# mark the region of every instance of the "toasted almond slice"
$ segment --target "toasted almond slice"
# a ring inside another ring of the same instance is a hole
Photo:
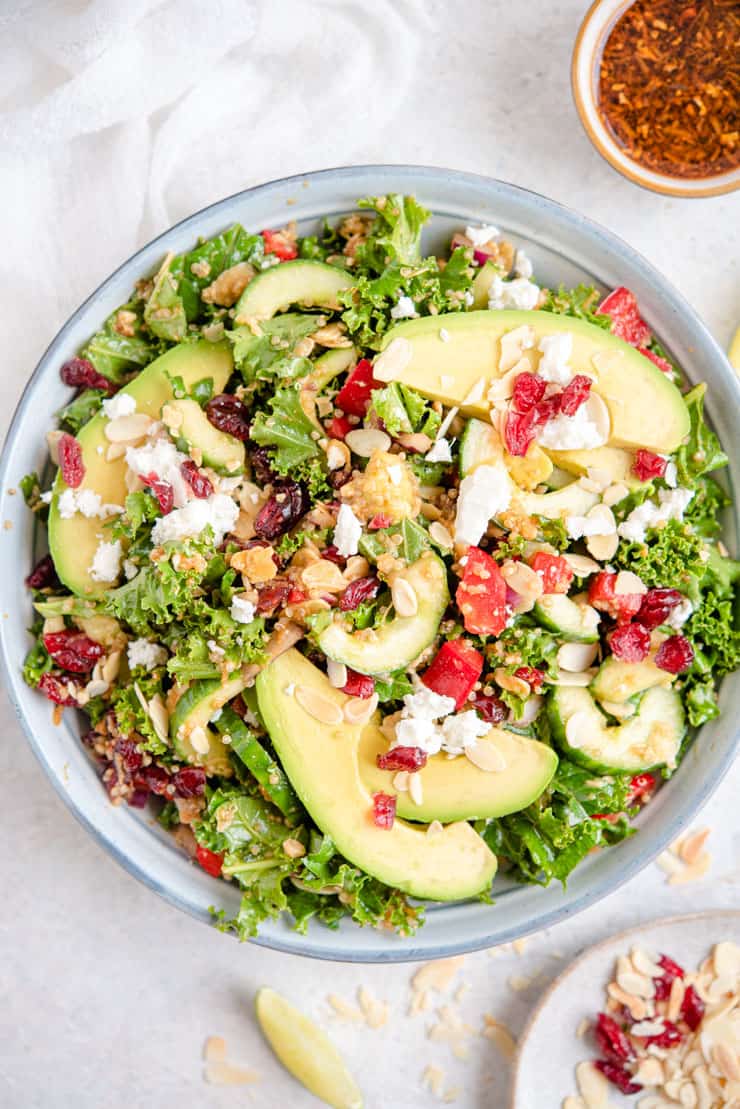
[[[629,994],[632,994],[644,999],[649,999],[655,996],[655,987],[651,978],[633,971],[627,970],[620,970],[617,975],[616,980],[619,987]]]
[[[648,1014],[647,1006],[644,1000],[623,990],[617,983],[611,982],[607,987],[607,992],[608,996],[618,1003],[627,1007],[635,1021],[642,1020],[646,1018]]]
[[[672,981],[666,1013],[667,1019],[674,1022],[677,1020],[680,1014],[686,987],[683,979],[677,977]]]
[[[570,1095],[563,1100],[561,1109],[586,1109],[586,1104],[580,1096]]]
[[[444,831],[444,828],[441,822],[437,820],[433,820],[427,827],[427,836],[433,837],[438,835]]]
[[[571,642],[562,644],[557,654],[557,660],[561,669],[575,673],[579,673],[588,669],[594,661],[598,653],[598,644],[593,644]]]
[[[664,973],[662,968],[656,963],[644,949],[637,947],[633,947],[630,956],[633,967],[640,973],[652,977],[661,977]]]
[[[327,660],[327,674],[330,684],[335,688],[342,689],[347,683],[347,676],[348,678],[347,667],[343,664],[331,659]]]
[[[588,742],[593,733],[592,721],[589,713],[585,712],[575,712],[568,720],[566,724],[566,740],[574,747],[579,748]]]
[[[410,361],[413,354],[413,348],[408,339],[399,337],[392,340],[388,346],[375,360],[373,364],[373,375],[377,380],[385,382],[394,381]]]
[[[101,678],[99,679],[92,678],[85,687],[85,693],[89,699],[90,699],[100,696],[106,692],[110,684]]]
[[[303,1086],[334,1109],[361,1109],[363,1101],[361,1092],[346,1067],[339,1053],[323,1031],[272,989],[263,988],[258,991],[256,999],[256,1015],[262,1031],[279,1060]]]
[[[205,755],[209,752],[210,746],[209,738],[206,729],[201,726],[196,726],[190,732],[188,737],[192,746],[197,753]]]
[[[227,1047],[225,1039],[215,1036],[210,1036],[205,1040],[203,1051],[203,1057],[206,1062],[225,1062],[227,1055]]]
[[[146,436],[155,422],[145,413],[133,413],[107,422],[104,427],[104,434],[110,443],[128,443],[133,442]]]
[[[711,865],[712,857],[709,852],[704,852],[694,863],[689,866],[685,866],[670,876],[668,882],[672,885],[685,884],[699,879],[707,873]]]
[[[391,596],[395,610],[400,617],[414,617],[418,611],[418,598],[412,586],[405,578],[399,577],[395,577],[391,585]]]
[[[344,440],[354,453],[360,456],[369,458],[376,450],[387,451],[391,444],[390,436],[379,428],[360,428],[347,433]]]
[[[341,706],[310,687],[300,685],[295,687],[294,695],[296,700],[307,713],[315,719],[325,724],[335,726],[341,724],[344,718]]]
[[[576,1078],[580,1093],[588,1109],[607,1109],[608,1103],[608,1084],[605,1078],[590,1061],[585,1061],[578,1064],[576,1068]]]
[[[736,1051],[734,1053],[728,1045],[723,1042],[715,1044],[712,1050],[712,1057],[713,1061],[724,1078],[733,1083],[740,1082],[740,1060]]]
[[[640,1060],[639,1066],[635,1074],[635,1081],[643,1085],[650,1085],[655,1086],[662,1085],[665,1077],[663,1067],[661,1061],[656,1058],[650,1057],[646,1057]]]
[[[208,1062],[204,1072],[205,1080],[211,1084],[225,1086],[241,1086],[255,1083],[260,1081],[260,1077],[256,1072],[244,1067],[240,1067],[225,1061]]]
[[[167,742],[169,731],[169,715],[162,698],[161,694],[157,693],[152,697],[148,703],[148,712],[156,733],[162,742]]]
[[[524,351],[530,349],[534,346],[534,329],[529,325],[523,325],[502,335],[500,339],[500,354],[498,364],[499,374],[505,374],[515,366],[522,357]]]
[[[623,570],[618,572],[614,582],[614,595],[621,595],[636,594],[643,595],[647,592],[647,587],[643,582],[638,575],[630,571]]]
[[[566,670],[560,669],[555,678],[550,680],[552,684],[567,687],[579,687],[584,688],[589,686],[592,682],[597,672],[594,667],[585,671],[579,672],[571,672]]]
[[[740,947],[736,944],[729,941],[722,941],[714,946],[712,957],[715,973],[720,977],[732,979],[740,975]]]
[[[434,521],[429,528],[429,533],[430,537],[437,545],[443,549],[450,550],[453,546],[453,538],[447,528],[440,521]]]
[[[101,678],[110,684],[116,678],[120,668],[122,653],[119,649],[111,652],[104,661],[101,670]]]
[[[530,686],[525,680],[508,673],[505,668],[501,667],[494,670],[494,680],[501,688],[518,696],[523,698],[528,696],[530,692]]]
[[[562,556],[576,576],[580,578],[585,578],[601,570],[601,566],[594,560],[583,555],[577,554],[565,553]]]
[[[505,758],[496,746],[490,743],[477,743],[471,746],[466,747],[465,754],[469,761],[484,772],[500,772],[506,769],[507,764]]]
[[[535,720],[541,711],[544,704],[544,697],[536,694],[531,694],[526,700],[523,707],[521,715],[516,722],[522,727],[527,726]]]
[[[377,708],[379,699],[377,693],[373,693],[370,698],[352,698],[345,703],[344,710],[344,716],[348,723],[355,725],[359,725],[367,723]]]
[[[591,422],[596,425],[596,428],[603,443],[607,442],[609,438],[611,423],[608,407],[600,395],[592,391],[590,394],[586,404]]]
[[[710,832],[710,828],[705,828],[689,834],[680,841],[678,853],[682,861],[690,865],[696,862],[700,856],[704,845],[709,836]]]
[[[359,1009],[349,1004],[343,999],[334,993],[327,996],[327,1001],[336,1014],[336,1015],[345,1020],[361,1023],[363,1022],[363,1016]]]
[[[405,770],[401,770],[395,774],[392,780],[393,787],[399,792],[406,792],[409,788],[409,772]]]
[[[304,568],[301,572],[301,581],[306,588],[332,593],[345,591],[347,582],[340,568],[332,561],[320,558]]]
[[[616,532],[612,534],[603,536],[589,536],[586,541],[586,546],[592,556],[605,562],[612,558],[616,552],[619,540]]]
[[[111,443],[107,448],[105,457],[107,461],[114,461],[125,456],[128,444],[124,443]]]
[[[423,802],[423,787],[421,777],[417,772],[409,773],[408,784],[408,792],[412,802],[416,805],[421,805]]]
[[[520,600],[514,608],[516,612],[530,611],[543,592],[543,582],[541,577],[525,563],[521,561],[506,560],[501,567],[501,574],[509,587],[520,596]]]
[[[609,507],[611,507],[616,504],[628,495],[629,491],[628,487],[620,481],[609,486],[602,494],[602,502]]]
[[[516,1052],[516,1040],[506,1024],[494,1018],[491,1014],[484,1013],[484,1027],[481,1034],[492,1041],[505,1059],[512,1060]]]

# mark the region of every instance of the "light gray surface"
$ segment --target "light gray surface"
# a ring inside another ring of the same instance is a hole
[[[0,979],[0,1106],[73,1107],[195,1105],[309,1105],[265,1055],[249,1014],[250,997],[257,985],[268,982],[319,1015],[329,989],[349,998],[360,982],[393,1003],[393,1019],[381,1032],[337,1025],[335,1035],[362,1077],[371,1109],[422,1105],[419,1076],[426,1062],[437,1061],[462,1088],[458,1106],[501,1105],[505,1066],[489,1041],[477,1040],[468,1063],[455,1061],[447,1047],[424,1040],[427,1017],[405,1018],[410,968],[360,968],[312,963],[238,945],[175,912],[116,867],[65,811],[38,769],[9,710],[3,708],[4,902],[0,911],[4,956]],[[34,297],[33,267],[17,234],[1,260],[8,281],[8,334],[0,393],[2,415],[7,419],[29,370],[58,326],[120,258],[170,221],[237,187],[313,166],[353,160],[436,161],[501,177],[544,192],[594,217],[631,242],[678,285],[724,346],[740,314],[737,273],[739,198],[688,202],[653,197],[617,177],[593,152],[578,126],[568,95],[567,63],[582,4],[573,2],[530,8],[472,2],[449,19],[442,4],[429,5],[424,19],[407,4],[405,51],[411,68],[400,87],[369,82],[379,118],[339,134],[325,128],[304,146],[276,141],[261,157],[233,143],[231,160],[218,179],[201,173],[177,180],[168,191],[168,217],[136,220],[144,202],[134,199],[116,235],[105,223],[105,210],[73,212],[75,224],[44,258],[44,280]],[[714,869],[701,884],[670,889],[653,866],[620,893],[529,945],[524,956],[470,957],[461,973],[474,987],[460,1004],[466,1020],[477,1026],[485,1009],[520,1027],[539,986],[520,994],[507,989],[507,977],[562,965],[553,953],[571,954],[615,928],[668,912],[738,905],[738,827],[734,802],[740,779],[737,767],[701,816],[713,828]],[[253,1092],[208,1088],[201,1083],[200,1046],[207,1034],[226,1035],[232,1056],[253,1064],[265,1078]],[[403,47],[371,21],[354,27],[360,49],[375,41],[391,55]],[[294,94],[275,81],[272,110],[278,140],[290,106]],[[30,185],[49,172],[41,154],[23,153]],[[326,74],[297,68],[292,79],[304,82],[303,99]],[[115,130],[97,138],[101,159],[119,154]],[[131,198],[144,193],[144,182],[133,181]],[[70,200],[59,196],[60,214]]]

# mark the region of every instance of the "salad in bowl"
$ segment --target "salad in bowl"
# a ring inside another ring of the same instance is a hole
[[[632,820],[677,769],[697,727],[718,714],[717,686],[740,660],[733,594],[740,571],[721,541],[719,517],[729,498],[712,475],[727,459],[703,416],[704,385],[690,389],[644,321],[632,292],[540,287],[528,257],[491,225],[460,227],[442,256],[423,256],[420,234],[430,214],[412,197],[392,194],[359,201],[358,210],[312,236],[298,236],[294,225],[253,233],[238,225],[163,261],[59,372],[73,393],[47,436],[54,473],[22,482],[28,506],[48,528],[48,551],[27,577],[36,616],[23,676],[60,714],[81,710],[82,735],[114,805],[155,806],[158,820],[202,869],[241,888],[241,908],[218,923],[247,939],[266,921],[285,913],[300,931],[313,919],[334,927],[342,917],[409,935],[423,922],[424,903],[488,899],[497,869],[524,883],[564,882],[585,856],[634,834]]]

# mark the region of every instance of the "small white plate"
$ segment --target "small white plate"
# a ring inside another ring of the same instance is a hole
[[[688,970],[696,969],[718,941],[733,941],[740,944],[740,911],[727,910],[661,919],[617,934],[588,949],[555,980],[543,996],[522,1033],[512,1079],[512,1091],[509,1109],[559,1109],[564,1098],[578,1093],[574,1069],[580,1061],[598,1057],[595,1047],[588,1037],[580,1040],[575,1032],[584,1018],[591,1020],[604,1008],[606,986],[611,979],[616,958],[638,945],[655,954],[667,954]],[[636,1107],[636,1097],[623,1097],[615,1087],[610,1087],[610,1105]]]

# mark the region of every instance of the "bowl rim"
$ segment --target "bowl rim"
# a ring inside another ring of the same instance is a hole
[[[214,202],[183,218],[142,246],[111,272],[68,318],[45,349],[22,392],[6,434],[0,457],[0,497],[6,490],[14,440],[32,394],[49,369],[48,360],[87,309],[115,283],[122,271],[135,268],[138,262],[174,232],[192,228],[197,237],[198,226],[207,215],[227,212],[234,202],[251,195],[278,193],[280,189],[321,181],[349,183],[364,177],[400,178],[404,187],[417,190],[453,179],[463,187],[498,190],[520,200],[528,198],[548,215],[558,215],[572,227],[582,229],[597,243],[622,253],[633,266],[651,278],[651,287],[676,313],[679,309],[716,362],[714,370],[740,401],[740,383],[713,336],[683,297],[641,254],[600,224],[539,193],[489,176],[431,166],[386,163],[336,167],[296,174],[257,184]],[[464,953],[506,942],[547,927],[611,894],[650,863],[675,837],[715,790],[731,766],[740,737],[736,728],[710,778],[705,778],[677,813],[672,813],[648,844],[641,838],[642,849],[632,857],[623,857],[621,868],[590,882],[584,890],[568,895],[536,917],[533,912],[524,923],[507,925],[497,930],[478,928],[474,938],[431,940],[406,937],[396,947],[383,936],[376,947],[352,946],[351,942],[330,946],[292,931],[285,936],[269,933],[269,923],[251,943],[287,953],[329,960],[374,963],[415,961]],[[26,716],[21,697],[27,690],[16,671],[0,624],[0,668],[9,697],[28,742],[59,797],[82,825],[126,871],[173,905],[212,927],[212,917],[195,901],[160,881],[94,822],[69,795]],[[451,904],[447,910],[476,908],[476,904]],[[534,213],[527,212],[527,222],[534,222]],[[568,257],[578,257],[575,247]]]
[[[686,179],[648,170],[622,150],[603,125],[595,127],[590,119],[587,104],[593,108],[595,116],[599,119],[598,106],[594,92],[593,77],[605,39],[616,22],[636,0],[593,0],[578,29],[573,50],[570,71],[570,79],[572,95],[582,125],[595,150],[619,173],[634,183],[651,192],[688,199],[725,195],[740,189],[740,169],[729,170],[712,178]],[[586,34],[596,27],[594,44],[590,56],[584,61]]]

